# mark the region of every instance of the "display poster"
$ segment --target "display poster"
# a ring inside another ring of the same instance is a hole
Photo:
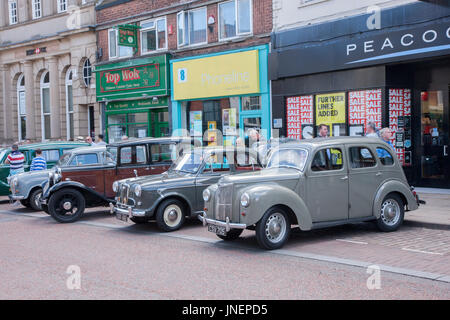
[[[228,109],[223,109],[222,112],[222,117],[223,135],[235,135],[237,134],[236,123],[236,109],[232,108]]]
[[[399,162],[404,166],[411,166],[411,116],[411,89],[389,89],[389,126],[392,133],[391,142],[394,145]]]
[[[287,120],[287,137],[297,139],[313,138],[313,95],[308,96],[299,96],[291,97],[287,98],[286,104]]]
[[[350,131],[350,136],[355,135],[363,136],[367,131],[367,126],[370,122],[374,123],[377,129],[381,129],[382,123],[382,110],[381,106],[382,102],[382,89],[375,89],[373,90],[352,91],[348,93],[348,97],[349,101],[348,120]]]
[[[340,92],[338,93],[324,94],[320,95],[316,95],[316,126],[318,129],[321,124],[327,125],[328,129],[328,136],[339,136],[346,135],[346,92]]]
[[[202,136],[202,111],[190,111],[190,135],[193,136]]]

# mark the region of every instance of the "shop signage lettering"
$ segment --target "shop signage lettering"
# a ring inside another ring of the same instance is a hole
[[[352,91],[348,93],[349,103],[349,117],[350,135],[363,135],[367,130],[367,126],[369,122],[374,123],[377,128],[381,129],[381,114],[382,90],[379,89],[372,90]]]
[[[129,81],[141,79],[139,74],[139,70],[135,69],[131,69],[133,70],[122,70],[121,74],[120,73],[111,73],[107,72],[105,73],[106,83],[113,83],[118,86],[119,81],[123,80],[124,82]],[[122,73],[122,79],[121,76]]]
[[[127,101],[122,101],[112,102],[108,103],[106,107],[107,111],[129,110],[131,109],[152,108],[156,108],[165,107],[168,105],[168,101],[167,97],[159,97],[158,99],[154,101],[153,99],[147,99]]]
[[[411,134],[410,122],[411,112],[411,89],[389,89],[389,126],[392,133],[391,143],[396,147],[396,152],[400,163],[405,166],[411,165],[410,157],[406,162],[405,157],[406,152],[404,144],[404,138],[405,134],[409,137]]]
[[[149,64],[132,68],[124,68],[102,72],[100,72],[100,90],[102,93],[114,91],[156,87],[160,85],[159,74],[159,64]]]
[[[345,135],[346,110],[345,106],[346,104],[345,99],[346,96],[345,92],[339,92],[330,94],[316,95],[316,125],[324,124],[328,126],[330,135],[335,136]]]

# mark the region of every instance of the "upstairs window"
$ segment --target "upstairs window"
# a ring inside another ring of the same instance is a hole
[[[92,67],[89,59],[86,59],[83,65],[83,78],[85,86],[88,87],[90,86],[92,78]]]
[[[233,0],[225,2],[219,4],[219,39],[221,40],[228,39],[252,33],[252,14],[251,10],[252,6],[251,0]]]
[[[37,19],[42,17],[42,7],[41,0],[32,0],[32,15],[33,19]]]
[[[177,14],[178,40],[178,45],[181,46],[198,45],[207,43],[207,33],[206,29],[207,21],[207,12],[205,7],[197,9],[188,11],[182,11]]]
[[[147,21],[141,23],[141,33],[142,49],[142,53],[152,52],[153,51],[167,49],[167,42],[166,21],[165,17],[158,19]]]
[[[57,9],[58,13],[66,12],[67,10],[67,0],[57,0]]]
[[[127,57],[131,57],[133,54],[133,49],[132,47],[120,46],[118,44],[118,30],[116,29],[110,29],[108,32],[108,38],[109,46],[108,44],[109,52],[109,58],[111,59],[115,59]]]
[[[11,25],[16,24],[18,23],[17,6],[17,0],[9,0],[8,4],[9,10],[9,20]]]

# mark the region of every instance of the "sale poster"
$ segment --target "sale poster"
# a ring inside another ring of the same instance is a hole
[[[404,166],[410,166],[411,164],[410,150],[404,150],[409,148],[411,143],[405,143],[405,137],[410,137],[411,135],[410,119],[411,115],[411,89],[389,89],[389,126],[392,133],[391,142],[394,145],[399,162]],[[405,152],[407,156],[405,160]]]
[[[345,129],[346,125],[346,96],[345,92],[341,92],[337,93],[316,95],[316,126],[318,127],[322,124],[328,126],[329,130],[329,136],[339,136],[346,135]]]
[[[287,98],[286,104],[287,120],[287,137],[292,138],[299,140],[303,138],[308,138],[312,137],[313,115],[313,95],[307,96],[296,96]]]
[[[377,129],[381,129],[382,125],[382,89],[371,90],[351,91],[348,95],[349,102],[348,119],[350,130],[350,135],[364,135],[367,131],[367,127],[370,122],[374,123]]]
[[[223,134],[226,135],[236,135],[237,133],[236,118],[236,109],[232,108],[228,108],[230,109],[223,109],[222,114],[222,118]]]

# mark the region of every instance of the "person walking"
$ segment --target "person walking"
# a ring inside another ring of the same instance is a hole
[[[9,164],[10,166],[10,172],[9,176],[12,176],[24,172],[24,166],[25,158],[23,154],[18,150],[18,146],[17,144],[13,144],[11,148],[12,152],[10,153],[5,161],[5,164]]]
[[[42,151],[41,149],[37,149],[35,152],[36,156],[35,157],[32,161],[30,168],[30,171],[34,171],[45,170],[47,169],[47,164],[45,159],[42,155]]]

